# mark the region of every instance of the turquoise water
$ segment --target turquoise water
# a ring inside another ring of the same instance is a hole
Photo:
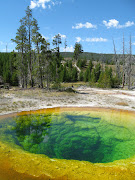
[[[115,160],[124,159],[128,158],[135,155],[135,130],[126,128],[124,126],[120,126],[112,124],[98,117],[96,118],[91,117],[90,114],[79,115],[79,113],[65,113],[55,114],[29,115],[19,116],[15,118],[7,118],[0,122],[0,140],[9,143],[13,146],[23,149],[32,153],[41,154],[45,154],[51,158],[66,159],[71,159],[89,161],[93,163],[102,163],[111,162]]]

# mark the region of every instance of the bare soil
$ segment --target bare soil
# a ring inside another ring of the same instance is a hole
[[[21,89],[17,88],[11,89],[10,90],[0,89],[0,115],[6,114],[14,112],[18,112],[25,111],[41,109],[45,108],[60,107],[92,107],[100,107],[111,108],[135,111],[135,91],[124,90],[114,89],[104,89],[90,88],[83,86],[80,87],[76,88],[75,87],[76,93],[59,92],[53,91],[49,92],[45,91],[47,90],[35,88],[37,89]]]

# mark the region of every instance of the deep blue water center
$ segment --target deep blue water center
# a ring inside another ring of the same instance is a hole
[[[94,118],[87,114],[83,115],[69,113],[64,113],[56,114],[28,115],[19,116],[15,118],[11,118],[5,119],[0,122],[0,140],[9,143],[14,146],[18,146],[29,152],[39,154],[45,154],[51,158],[66,159],[71,159],[89,161],[95,163],[102,163],[111,162],[115,160],[124,159],[134,155],[135,153],[135,131],[133,132],[123,126],[117,126],[109,123],[99,118]]]

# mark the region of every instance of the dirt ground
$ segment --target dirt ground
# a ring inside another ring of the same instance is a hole
[[[79,107],[100,107],[122,109],[128,110],[135,111],[135,90],[129,91],[130,90],[109,89],[103,90],[105,89],[90,88],[83,86],[79,86],[81,87],[75,88],[76,92],[77,93],[57,92],[56,91],[48,92],[43,89],[29,89],[25,90],[19,89],[9,89],[11,90],[0,89],[0,115],[16,112],[34,110],[46,108],[59,107],[74,107],[72,106]]]

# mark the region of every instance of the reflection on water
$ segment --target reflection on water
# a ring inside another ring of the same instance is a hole
[[[87,113],[81,114],[78,112],[65,112],[57,114],[27,115],[19,116],[13,119],[9,118],[0,122],[0,140],[8,142],[21,146],[24,150],[39,154],[45,154],[51,158],[68,159],[72,159],[89,161],[94,163],[98,162],[102,163],[111,162],[115,160],[124,159],[134,155],[135,153],[135,130],[126,127],[121,125],[110,123],[102,118],[98,117],[91,117],[91,115]]]
[[[29,116],[21,116],[16,118],[15,120],[16,124],[14,128],[13,126],[13,130],[15,131],[17,142],[18,143],[26,150],[30,151],[31,152],[37,153],[38,151],[38,145],[43,142],[44,139],[47,134],[47,130],[50,126],[51,116],[46,116],[34,115],[36,116],[31,115]]]

